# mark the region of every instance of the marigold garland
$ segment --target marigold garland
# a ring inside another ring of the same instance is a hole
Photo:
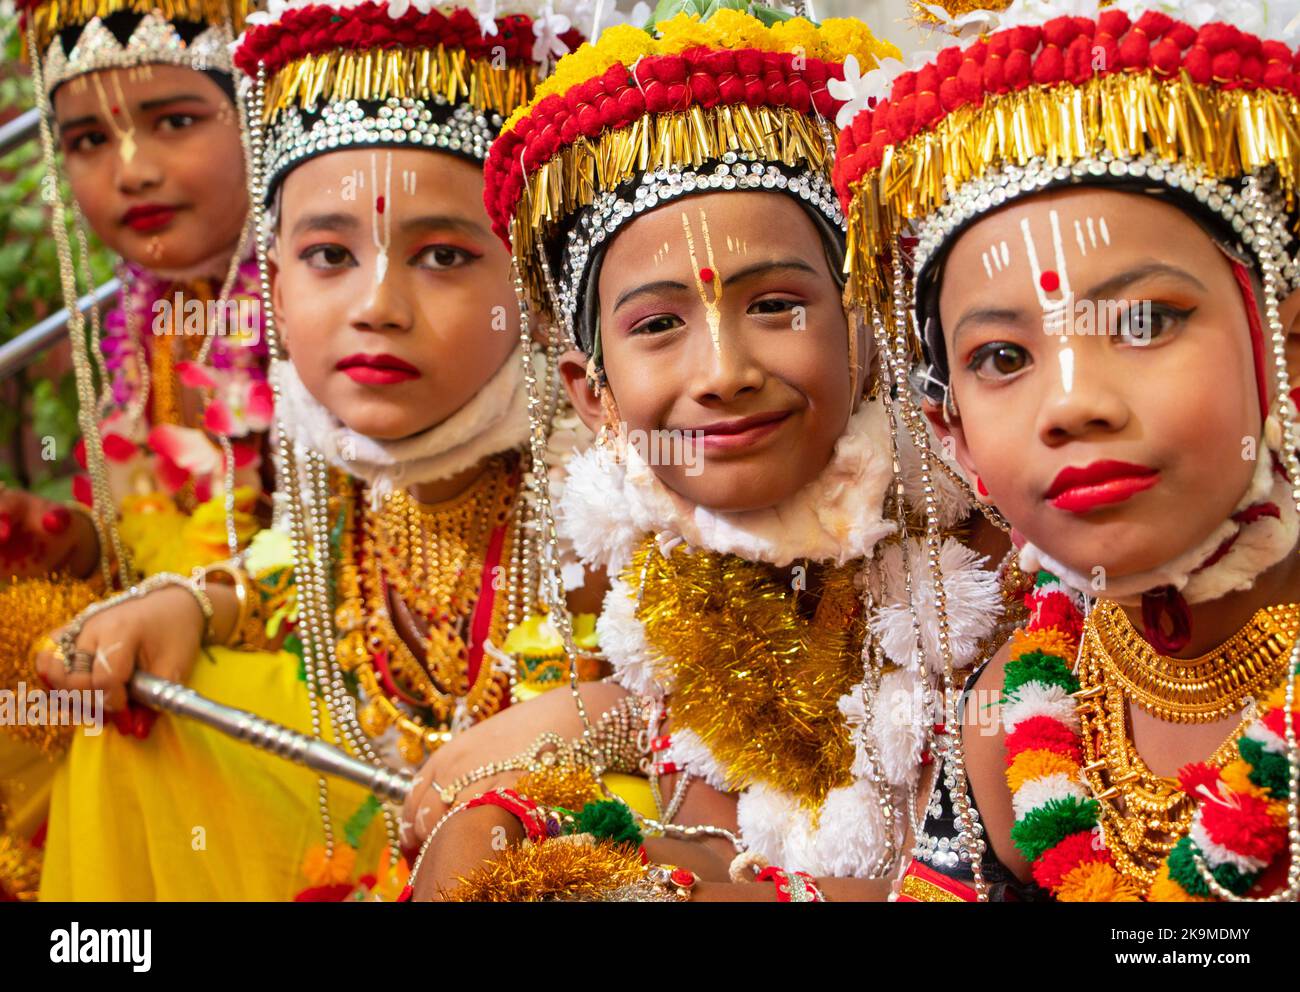
[[[1018,812],[1010,836],[1031,865],[1034,880],[1060,901],[1205,901],[1212,896],[1195,863],[1199,855],[1221,886],[1238,895],[1248,892],[1276,857],[1286,852],[1286,800],[1288,793],[1283,719],[1284,689],[1279,687],[1266,701],[1261,717],[1245,728],[1238,741],[1241,758],[1218,771],[1203,763],[1190,764],[1179,773],[1180,786],[1199,800],[1188,835],[1178,841],[1146,892],[1118,871],[1101,835],[1096,799],[1085,797],[1079,722],[1072,709],[1063,717],[1061,703],[1080,687],[1071,670],[1082,625],[1081,613],[1061,609],[1062,588],[1053,576],[1041,571],[1027,601],[1032,615],[1023,633],[1013,638],[1002,698],[1008,782]]]

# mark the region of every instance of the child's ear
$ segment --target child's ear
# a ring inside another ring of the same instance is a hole
[[[1291,293],[1282,301],[1279,311],[1280,320],[1287,333],[1286,350],[1286,357],[1290,387],[1293,392],[1300,387],[1300,289]]]
[[[588,358],[583,352],[574,349],[566,352],[559,358],[559,371],[573,407],[575,411],[586,426],[594,433],[598,432],[606,420],[600,397],[594,385],[587,376]]]
[[[932,426],[945,456],[954,459],[961,467],[980,500],[991,504],[991,500],[978,489],[978,472],[969,451],[960,417],[949,420],[942,405],[928,399],[923,399],[921,404],[924,414]]]

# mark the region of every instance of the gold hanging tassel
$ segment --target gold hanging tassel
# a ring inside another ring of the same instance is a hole
[[[479,109],[493,111],[505,117],[526,102],[536,82],[537,68],[531,65],[509,65],[498,69],[489,59],[471,58],[465,49],[437,46],[431,49],[376,49],[361,51],[332,51],[305,56],[285,64],[268,83],[263,118],[268,122],[289,106],[307,107],[346,100],[384,100],[391,97],[422,100],[440,97],[451,103],[468,102]]]
[[[65,28],[85,25],[95,18],[104,18],[119,12],[128,12],[141,15],[155,13],[168,21],[187,21],[217,25],[230,23],[235,33],[242,30],[246,16],[251,8],[250,0],[56,0],[41,6],[28,14],[39,45],[43,52],[57,34]]]

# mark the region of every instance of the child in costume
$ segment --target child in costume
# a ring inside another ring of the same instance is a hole
[[[983,558],[940,530],[902,542],[910,509],[896,484],[895,458],[902,458],[944,508],[946,528],[959,523],[967,506],[933,459],[918,457],[891,419],[863,325],[847,319],[841,303],[843,217],[826,175],[845,57],[869,66],[892,51],[858,21],[808,22],[756,6],[700,18],[682,14],[645,30],[619,26],[566,60],[495,144],[487,166],[489,208],[539,306],[572,330],[577,347],[561,364],[576,410],[603,440],[570,463],[556,513],[582,560],[605,567],[613,580],[597,629],[614,681],[531,702],[464,736],[434,757],[407,805],[406,820],[425,846],[414,894],[462,899],[676,899],[695,891],[702,898],[797,901],[884,896],[906,837],[937,680],[928,661],[945,653],[969,664],[1001,609],[998,585]],[[948,626],[910,609],[937,588],[948,590]],[[491,846],[498,827],[532,845]]]
[[[923,360],[916,377],[937,430],[949,440],[985,502],[1014,527],[1022,568],[1036,576],[1028,622],[974,680],[960,739],[953,741],[900,897],[920,901],[1051,897],[1063,901],[1190,901],[1251,897],[1294,901],[1300,893],[1295,679],[1300,595],[1294,345],[1300,311],[1300,276],[1294,264],[1297,174],[1295,5],[1121,3],[1104,6],[1013,3],[1001,12],[970,12],[953,22],[983,35],[881,85],[863,80],[860,109],[840,145],[836,175],[861,249],[852,259],[857,299],[886,307],[905,346],[911,307]],[[914,218],[913,285],[905,279],[896,236]]]
[[[211,567],[201,584],[167,578],[80,619],[62,638],[66,651],[106,652],[106,670],[92,682],[116,700],[137,664],[189,683],[202,694],[332,741],[370,762],[406,767],[527,691],[547,687],[565,667],[536,610],[535,498],[547,470],[530,443],[529,383],[548,412],[556,406],[559,382],[544,352],[516,354],[521,338],[508,252],[495,239],[482,204],[482,163],[505,115],[526,100],[556,50],[579,44],[568,18],[549,8],[532,16],[504,9],[483,22],[463,7],[424,11],[369,3],[339,7],[293,3],[251,20],[235,58],[252,79],[253,197],[260,215],[258,252],[268,310],[279,433],[277,519],[241,559]],[[377,800],[180,721],[163,720],[150,740],[132,753],[110,741],[77,739],[55,793],[43,897],[311,899],[394,898],[406,882],[394,821]],[[125,802],[145,812],[101,848],[85,840],[84,824],[109,822]],[[181,848],[181,824],[205,824],[207,850],[196,857]],[[167,851],[146,874],[130,851]],[[54,683],[76,686],[46,654],[43,668]],[[91,863],[112,865],[112,879],[93,888]],[[188,785],[182,802],[172,793],[180,775]],[[215,666],[197,655],[201,644],[217,658]]]
[[[77,505],[66,506],[15,490],[0,492],[0,680],[5,689],[38,688],[30,657],[34,640],[113,587],[124,588],[140,573],[185,570],[226,558],[243,546],[270,509],[261,503],[262,437],[271,415],[254,266],[246,251],[244,155],[228,45],[242,24],[245,5],[224,0],[171,4],[166,10],[112,0],[91,4],[45,0],[20,4],[40,111],[50,191],[67,181],[74,203],[51,198],[80,406],[77,458],[85,473],[73,479]],[[67,727],[6,726],[0,745],[0,802],[7,802],[14,835],[33,836],[45,815],[52,758],[67,745]],[[72,306],[88,279],[86,227],[120,257],[118,305],[100,322],[97,309],[87,319]],[[146,733],[149,716],[132,712],[119,725],[131,733]],[[31,888],[0,882],[13,896],[35,896]]]

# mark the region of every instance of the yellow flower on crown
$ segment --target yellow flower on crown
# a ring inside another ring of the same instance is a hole
[[[784,51],[801,53],[807,57],[822,58],[835,58],[834,54],[826,44],[820,28],[803,18],[796,17],[789,20],[776,22],[770,30],[779,44],[779,50]]]
[[[658,50],[659,54],[676,54],[693,48],[702,47],[717,48],[724,44],[723,39],[714,25],[714,18],[707,21],[701,21],[698,15],[680,13],[670,19],[657,24],[656,28],[660,35]]]
[[[825,21],[821,28],[821,37],[831,57],[842,59],[850,55],[856,56],[861,64],[868,65],[886,58],[901,59],[900,49],[886,40],[876,37],[865,24],[854,18],[836,18]]]
[[[761,50],[776,50],[774,35],[757,19],[741,11],[732,9],[724,9],[717,12],[710,20],[710,26],[726,48],[736,49],[751,48]]]

